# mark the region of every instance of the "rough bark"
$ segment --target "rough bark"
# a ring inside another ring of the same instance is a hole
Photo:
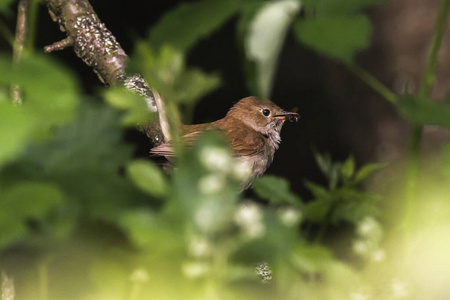
[[[114,86],[118,84],[122,84],[127,88],[141,95],[146,99],[148,106],[151,111],[157,111],[160,116],[160,122],[156,122],[145,127],[145,131],[155,145],[163,143],[167,138],[159,123],[165,119],[162,113],[164,112],[162,100],[157,94],[153,92],[143,78],[139,74],[129,75],[126,72],[128,57],[114,36],[100,20],[88,0],[47,0],[47,5],[52,19],[59,24],[60,30],[66,33],[66,38],[49,46],[45,47],[45,52],[50,52],[60,50],[72,46],[77,56],[81,58],[98,76],[102,83],[108,86]]]
[[[27,20],[28,0],[20,0],[18,6],[18,15],[16,27],[15,38],[13,49],[13,64],[17,64],[22,58],[27,34]],[[14,103],[18,104],[22,104],[22,93],[19,86],[17,84],[13,84],[11,88],[11,97]]]

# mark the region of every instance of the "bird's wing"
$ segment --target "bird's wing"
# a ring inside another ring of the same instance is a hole
[[[204,130],[218,129],[223,132],[235,156],[249,156],[261,153],[264,150],[265,140],[264,136],[241,123],[242,126],[233,126],[231,130],[229,126],[224,126],[219,121],[214,126],[194,127],[190,127],[191,131],[182,137],[182,142],[188,147],[193,146],[200,137]],[[173,146],[170,142],[167,142],[151,149],[149,153],[153,156],[163,156],[168,158],[176,156]]]
[[[236,127],[232,130],[225,131],[225,134],[230,144],[232,150],[235,156],[249,156],[261,153],[264,148],[264,137],[259,133],[253,130],[250,130],[246,125],[241,127]]]
[[[175,153],[172,144],[168,143],[164,143],[156,147],[150,149],[150,155],[153,156],[170,157],[174,157],[175,155]]]
[[[168,158],[171,157],[175,157],[175,152],[173,146],[169,141],[151,149],[150,150],[150,155],[153,156],[163,156]],[[195,143],[199,138],[202,132],[200,131],[195,131],[190,133],[186,134],[182,137],[182,141],[185,146],[190,147],[194,145]]]

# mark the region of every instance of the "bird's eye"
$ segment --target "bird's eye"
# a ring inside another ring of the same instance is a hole
[[[268,109],[263,109],[262,112],[264,116],[269,116],[270,114],[270,110]]]

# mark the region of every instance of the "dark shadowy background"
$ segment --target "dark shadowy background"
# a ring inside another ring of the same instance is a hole
[[[359,164],[374,161],[401,160],[408,137],[408,126],[385,101],[339,64],[313,52],[298,43],[290,32],[282,50],[272,96],[272,100],[285,109],[298,107],[302,118],[298,124],[285,124],[282,134],[283,141],[268,172],[288,178],[296,192],[304,196],[303,179],[322,181],[312,155],[312,148],[331,153],[333,158],[341,160],[351,154],[355,155]],[[372,46],[358,56],[358,63],[396,92],[402,92],[405,88],[413,93],[420,81],[438,7],[439,0],[393,0],[367,11],[374,24]],[[198,102],[193,120],[195,123],[211,121],[223,117],[233,103],[250,94],[246,88],[242,64],[243,59],[236,36],[236,19],[228,22],[212,35],[198,43],[188,55],[188,64],[210,72],[219,72],[223,81],[222,87]],[[183,1],[172,0],[156,1],[91,0],[91,3],[100,18],[112,32],[128,54],[132,54],[134,41],[146,37],[148,30],[162,15]],[[95,74],[76,57],[72,50],[68,49],[54,54],[77,73],[87,94],[103,89]],[[63,34],[51,20],[45,6],[41,6],[36,43],[38,49],[63,38]],[[437,84],[433,94],[439,99],[445,96],[450,78],[448,66],[450,59],[448,35],[444,40],[441,52]],[[143,134],[130,130],[127,138],[136,145],[136,155],[145,157],[151,145]],[[443,140],[447,133],[427,127],[424,142],[431,151],[434,144]]]

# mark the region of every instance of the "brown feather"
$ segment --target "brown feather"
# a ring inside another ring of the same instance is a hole
[[[239,101],[232,107],[224,118],[211,123],[188,125],[183,125],[182,130],[182,142],[187,146],[192,146],[200,137],[202,133],[208,130],[217,130],[223,133],[226,139],[229,143],[235,157],[243,162],[247,163],[251,170],[253,176],[259,176],[265,171],[272,161],[275,152],[281,140],[280,135],[281,128],[286,119],[290,121],[296,120],[300,117],[297,113],[291,112],[286,112],[269,100],[261,100],[255,97],[247,97]],[[173,147],[169,141],[150,150],[150,154],[154,156],[163,156],[169,159],[175,156]]]

